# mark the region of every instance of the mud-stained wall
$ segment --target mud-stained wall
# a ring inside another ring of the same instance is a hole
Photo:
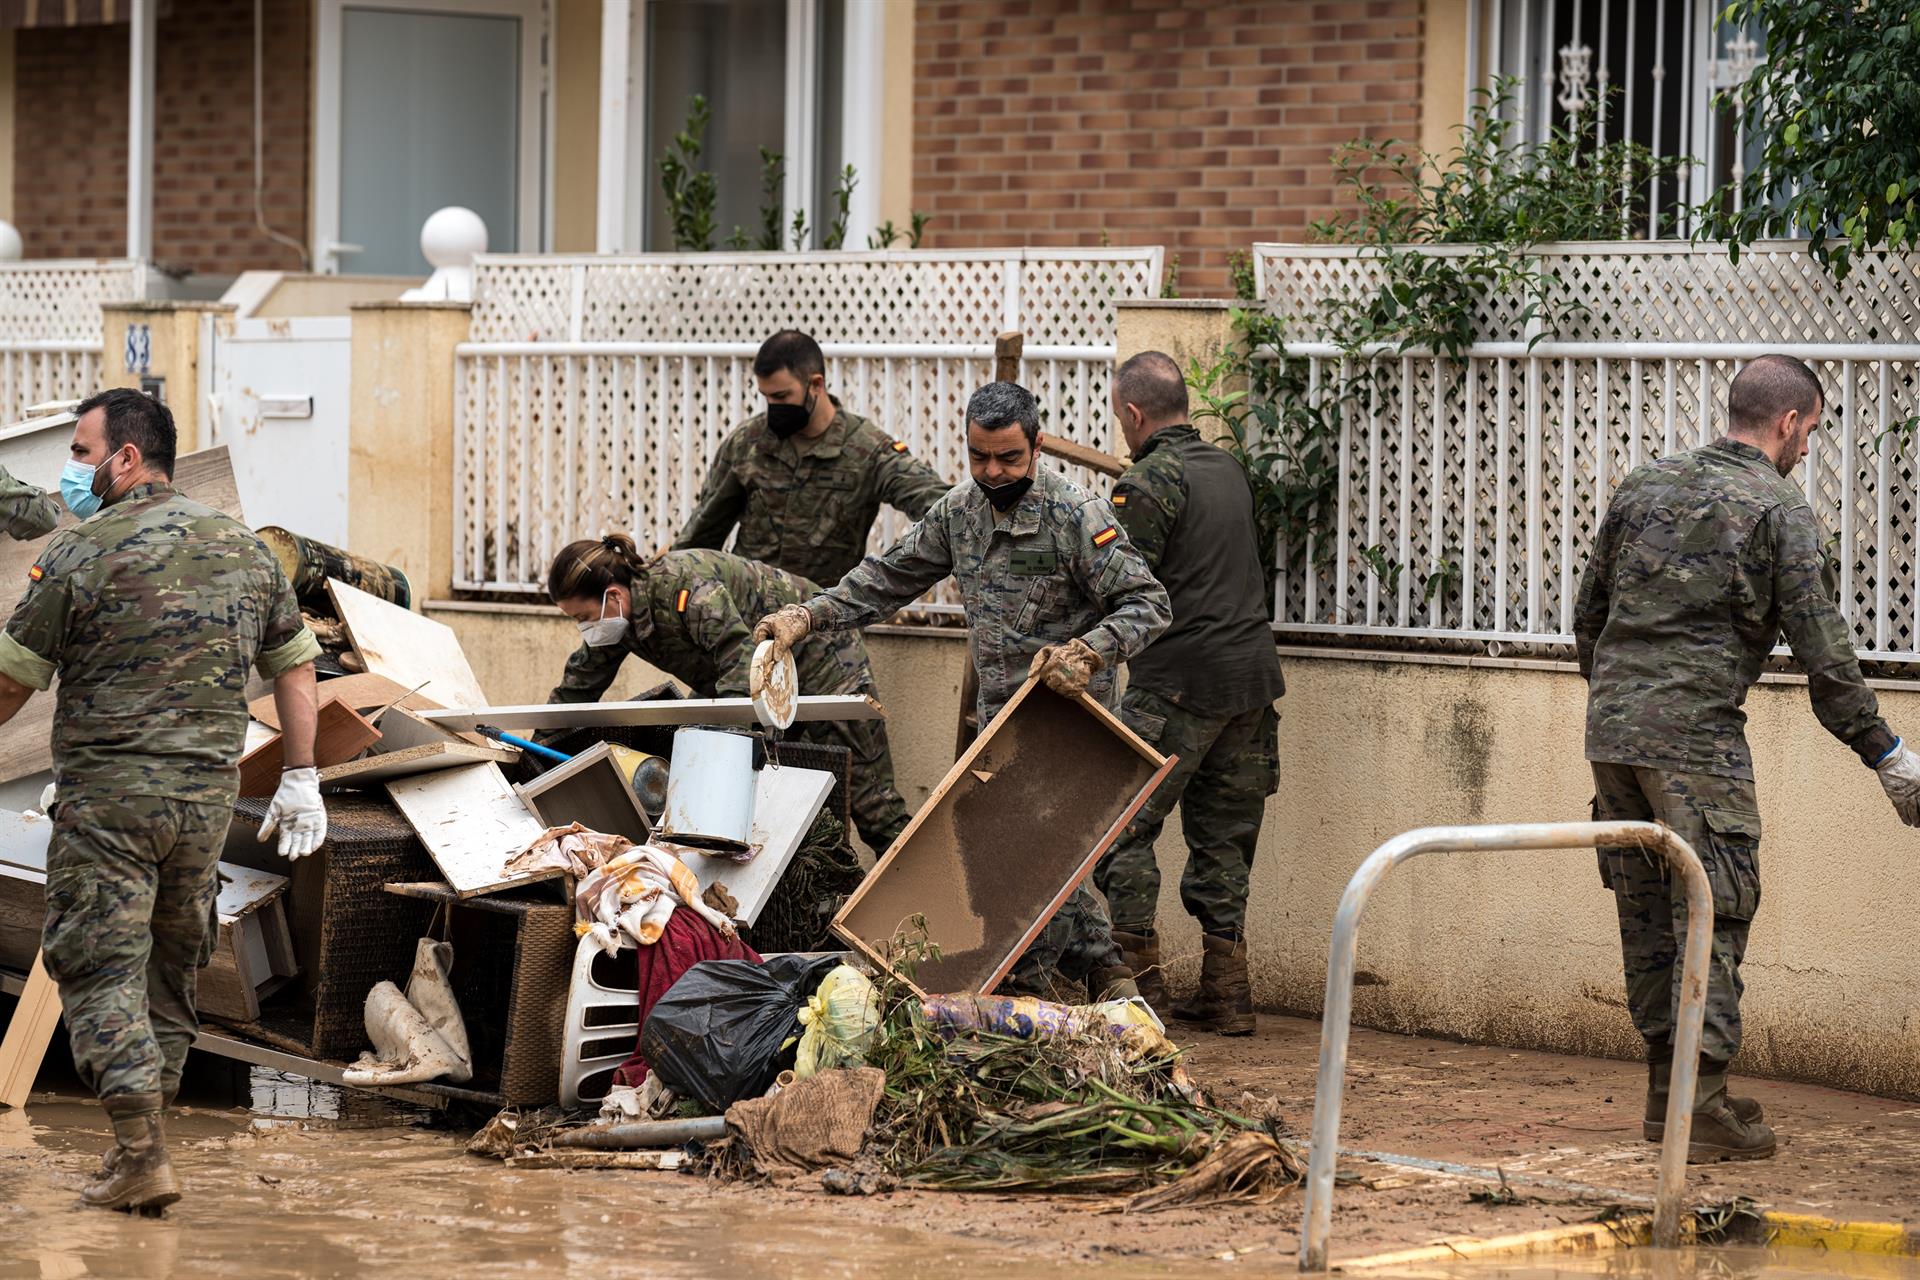
[[[1312,1014],[1320,1008],[1329,927],[1340,893],[1359,862],[1379,843],[1411,827],[1448,823],[1585,819],[1592,787],[1581,749],[1585,686],[1572,671],[1287,656],[1281,728],[1282,785],[1269,807],[1253,877],[1249,935],[1256,1000],[1263,1009]],[[1746,962],[1746,1046],[1737,1070],[1920,1099],[1920,952],[1910,942],[1920,911],[1920,835],[1897,823],[1871,772],[1817,727],[1801,682],[1760,685],[1748,703],[1763,818],[1763,899]],[[1523,1047],[1632,1058],[1639,1048],[1626,1013],[1613,908],[1588,852],[1426,855],[1398,870],[1377,895],[1361,927],[1356,1018],[1363,1025]],[[958,637],[880,632],[868,635],[902,791],[910,805],[920,804],[951,762],[961,653]],[[559,615],[435,612],[459,631],[485,688],[497,702],[539,701],[554,681],[575,637]],[[1185,854],[1175,818],[1159,848],[1164,875],[1160,920],[1177,987],[1197,976],[1200,936],[1178,903],[1177,874]],[[1896,731],[1920,732],[1920,693],[1883,692],[1882,707]],[[653,675],[631,662],[615,693],[641,688]]]

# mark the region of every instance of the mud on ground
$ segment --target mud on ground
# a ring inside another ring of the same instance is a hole
[[[82,1210],[75,1196],[109,1142],[103,1115],[72,1088],[36,1096],[24,1112],[0,1112],[0,1276],[318,1276],[400,1272],[473,1278],[565,1270],[615,1276],[916,1276],[950,1270],[990,1277],[1078,1272],[1095,1263],[1106,1276],[1218,1274],[1226,1258],[1274,1275],[1292,1269],[1301,1207],[1297,1191],[1273,1203],[1122,1216],[1108,1199],[903,1191],[861,1199],[825,1195],[812,1178],[784,1188],[721,1186],[673,1172],[518,1170],[462,1152],[467,1131],[378,1100],[259,1071],[236,1075],[197,1056],[191,1104],[173,1127],[173,1149],[188,1197],[159,1222]],[[1642,1067],[1355,1031],[1343,1146],[1505,1171],[1517,1204],[1476,1200],[1499,1183],[1457,1172],[1343,1160],[1363,1178],[1336,1195],[1333,1243],[1336,1260],[1418,1245],[1450,1235],[1496,1235],[1591,1219],[1609,1204],[1651,1195],[1656,1151],[1639,1138]],[[1766,1206],[1839,1218],[1901,1221],[1920,1204],[1920,1106],[1812,1087],[1753,1080],[1742,1085],[1762,1101],[1782,1138],[1775,1160],[1693,1169],[1689,1186],[1696,1202],[1749,1196]],[[1297,1134],[1309,1128],[1318,1024],[1265,1016],[1255,1038],[1193,1038],[1193,1072],[1224,1101],[1274,1097]]]

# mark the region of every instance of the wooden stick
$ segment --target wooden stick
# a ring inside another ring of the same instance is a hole
[[[57,986],[45,971],[42,954],[37,953],[0,1047],[0,1105],[18,1108],[26,1102],[60,1017],[61,1009]]]
[[[1127,464],[1114,455],[1049,434],[1042,437],[1038,447],[1040,452],[1112,477],[1119,477],[1127,468]]]
[[[1023,355],[1023,334],[1019,331],[1006,331],[997,335],[995,342],[994,365],[994,381],[1018,382]]]

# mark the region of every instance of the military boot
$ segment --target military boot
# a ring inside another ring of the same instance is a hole
[[[82,1190],[81,1198],[88,1206],[155,1213],[181,1198],[179,1186],[165,1148],[160,1095],[156,1093],[114,1095],[101,1100],[115,1133],[116,1146],[109,1154],[101,1176]]]
[[[1255,1030],[1247,965],[1247,949],[1243,939],[1231,939],[1205,934],[1201,983],[1195,997],[1174,1007],[1171,1016],[1183,1021],[1202,1024],[1222,1035],[1248,1035]]]
[[[1692,1122],[1687,1159],[1689,1163],[1711,1163],[1727,1160],[1766,1159],[1776,1154],[1775,1134],[1764,1122],[1743,1120],[1731,1107],[1724,1073],[1700,1076]]]
[[[1133,972],[1126,964],[1093,970],[1087,977],[1088,998],[1097,1003],[1140,996],[1141,992],[1134,979]]]
[[[1157,1014],[1164,1013],[1168,1006],[1158,938],[1154,930],[1147,928],[1137,933],[1116,929],[1112,933],[1113,942],[1121,949],[1124,962],[1132,974],[1140,994]]]
[[[1643,1119],[1643,1138],[1650,1142],[1660,1142],[1664,1139],[1666,1111],[1669,1101],[1671,1066],[1669,1062],[1649,1062],[1649,1084]],[[1749,1125],[1762,1122],[1764,1118],[1763,1106],[1757,1099],[1727,1093],[1725,1100],[1727,1107],[1740,1120]]]

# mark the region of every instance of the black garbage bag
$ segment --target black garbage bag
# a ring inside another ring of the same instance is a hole
[[[829,971],[841,962],[839,955],[811,956],[793,954],[770,957],[761,966],[745,960],[708,960],[691,966],[654,1005],[643,1027],[638,1049],[651,1070],[679,1095],[695,1098],[716,1113],[744,1098],[761,1096],[782,1070],[792,1066],[801,1028],[799,1013]]]

